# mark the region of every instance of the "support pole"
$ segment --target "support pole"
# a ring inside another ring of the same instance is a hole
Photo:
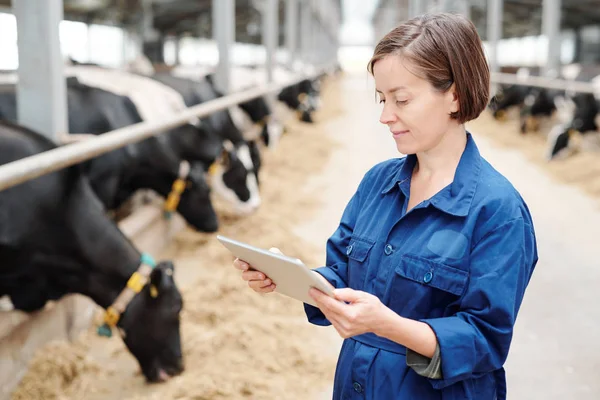
[[[234,0],[212,0],[212,16],[213,38],[217,41],[219,56],[219,62],[215,74],[215,83],[218,89],[225,93],[230,93],[230,49],[232,48],[235,38],[235,7]]]
[[[143,0],[141,4],[142,6],[142,16],[140,28],[140,35],[142,42],[142,52],[152,63],[164,64],[164,37],[154,29],[154,14],[152,4],[152,0]]]
[[[275,57],[278,45],[278,39],[279,35],[278,30],[278,0],[266,0],[263,4],[263,16],[262,14],[263,23],[262,40],[265,47],[266,53],[265,68],[266,66],[266,79],[268,83],[273,82],[273,72],[275,61]]]
[[[301,27],[300,31],[304,33],[301,36],[301,47],[302,61],[304,62],[310,58],[311,46],[311,9],[309,1],[304,1],[301,5],[301,22],[300,20]]]
[[[545,66],[543,69],[545,75],[553,71],[557,73],[560,65],[560,52],[561,48],[560,43],[560,26],[561,4],[561,0],[543,0],[542,19],[542,33],[547,39],[547,61]]]
[[[286,5],[286,10],[285,14],[286,22],[285,21],[286,29],[286,44],[287,50],[289,54],[288,64],[291,69],[297,56],[298,44],[298,39],[297,41],[298,33],[298,0],[287,0]]]
[[[500,72],[500,67],[498,57],[498,42],[502,37],[503,15],[503,0],[491,0],[487,5],[487,40],[489,47],[489,63],[491,72]]]
[[[66,90],[64,75],[64,67],[59,38],[59,24],[63,17],[63,0],[46,0],[41,2],[37,0],[20,0],[13,2],[13,10],[17,20],[18,48],[19,65],[18,69],[19,79],[17,85],[17,116],[19,123],[52,139],[56,139],[60,133],[68,133],[68,124]]]

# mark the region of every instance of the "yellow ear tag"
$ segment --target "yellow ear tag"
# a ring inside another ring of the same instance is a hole
[[[158,297],[158,291],[155,285],[151,285],[150,288],[150,294],[152,298],[154,298]]]
[[[218,162],[216,161],[210,166],[208,171],[209,175],[213,176],[218,172],[219,166]]]

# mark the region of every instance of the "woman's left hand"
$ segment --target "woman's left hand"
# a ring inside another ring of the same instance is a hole
[[[327,295],[316,289],[312,288],[308,293],[316,303],[325,316],[333,325],[342,338],[347,338],[370,332],[374,332],[382,322],[385,314],[386,306],[374,295],[361,291],[346,288],[334,290],[335,299]]]

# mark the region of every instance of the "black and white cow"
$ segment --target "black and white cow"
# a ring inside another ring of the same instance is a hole
[[[277,95],[277,100],[286,106],[287,108],[296,112],[299,120],[310,123],[314,122],[313,113],[319,109],[321,104],[320,93],[320,78],[312,80],[304,79],[297,83],[289,85],[282,89]],[[255,84],[260,85],[266,84],[266,71],[264,67],[246,68],[238,67],[233,70],[241,76],[250,74]],[[273,69],[273,78],[275,82],[285,82],[300,77],[300,73],[278,66]],[[301,69],[306,72],[314,72],[304,65]]]
[[[530,88],[522,85],[499,85],[499,89],[490,101],[489,106],[493,116],[497,120],[505,120],[507,115],[508,110],[512,107],[522,107],[528,94],[530,93]]]
[[[319,95],[319,79],[313,81],[307,80],[288,86],[280,91],[275,99],[287,109],[296,112],[298,119],[307,122],[313,122],[313,114],[321,103]],[[255,87],[266,85],[266,71],[263,67],[231,66],[230,86],[233,92],[244,90]],[[175,76],[191,79],[195,79],[199,76],[205,76],[215,73],[215,68],[211,66],[178,66],[170,72]],[[273,69],[273,78],[274,82],[284,82],[300,77],[300,74],[278,66]],[[276,120],[282,120],[286,118],[284,115],[276,115],[282,112],[279,108],[275,114]],[[270,104],[271,109],[275,109],[275,104]]]
[[[284,130],[283,125],[269,104],[266,96],[260,96],[229,108],[228,112],[235,125],[242,133],[245,139],[250,142],[260,138],[265,145],[272,148],[276,146]],[[154,78],[158,79],[182,92],[186,83],[193,82],[204,85],[208,82],[217,97],[221,97],[226,94],[218,89],[214,77],[215,71],[213,67],[203,66],[179,66],[166,73],[155,74]],[[246,76],[245,71],[235,67],[232,69],[231,92],[241,91],[255,87],[252,76]],[[186,99],[191,99],[187,94]]]
[[[238,168],[232,168],[228,171],[218,169],[213,175],[212,185],[217,190],[230,202],[236,204],[236,209],[243,214],[247,214],[256,210],[261,204],[258,182],[260,171],[260,154],[256,140],[246,140],[243,133],[234,123],[228,110],[223,110],[211,114],[203,120],[202,124],[220,136],[224,142],[228,155],[228,162],[236,164]],[[209,80],[205,79],[191,80],[177,77],[164,73],[152,75],[153,79],[171,88],[181,96],[187,107],[198,105],[221,97],[221,93],[216,90]],[[228,188],[234,186],[240,189],[235,191]]]
[[[572,117],[572,112],[575,107],[570,99],[574,94],[572,91],[560,89],[551,89],[539,87],[531,87],[521,106],[520,115],[520,129],[522,134],[532,131],[539,131],[540,123],[546,120],[552,120],[556,119],[560,120],[559,124],[568,124]],[[570,64],[561,67],[560,71],[550,71],[546,76],[550,78],[560,79],[569,81],[588,82],[592,78],[600,73],[600,68],[596,65],[588,65]]]
[[[182,298],[173,278],[174,266],[169,260],[156,264],[149,256],[141,254],[106,215],[102,204],[95,195],[79,164],[25,182],[0,192],[0,296],[9,295],[15,304],[31,309],[39,308],[47,301],[71,293],[78,293],[89,297],[107,311],[113,304],[121,304],[125,310],[116,317],[116,325],[128,349],[137,360],[146,379],[151,382],[164,380],[183,371],[184,363],[181,348],[179,315],[183,306]],[[56,145],[41,135],[10,123],[0,121],[0,165],[54,149]],[[131,301],[121,303],[117,300],[126,287],[128,280],[137,271],[148,278],[147,283],[130,293],[135,293]]]
[[[600,65],[594,64],[585,65],[574,64],[563,67],[562,74],[565,79],[592,84],[594,93],[589,93],[566,91],[566,96],[558,108],[561,115],[561,121],[552,128],[547,138],[548,145],[547,159],[551,160],[567,152],[571,146],[573,139],[581,145],[588,140],[597,141],[598,136],[600,100]],[[598,143],[589,143],[596,147]]]
[[[231,107],[228,110],[231,118],[237,127],[248,141],[253,141],[260,137],[267,147],[274,148],[277,144],[284,131],[283,125],[265,96],[261,96]],[[191,67],[180,67],[175,68],[168,74],[159,74],[166,80],[168,76],[200,83],[208,82],[219,97],[225,94],[218,89],[214,77],[214,69],[210,67],[195,66]],[[246,71],[234,66],[232,73],[231,92],[237,92],[255,87],[253,76],[247,76]],[[182,81],[173,80],[171,84],[180,86]]]
[[[551,160],[560,156],[568,150],[573,137],[581,135],[586,136],[598,135],[600,133],[598,123],[600,120],[600,103],[592,93],[578,93],[571,98],[575,106],[571,120],[565,123],[556,125],[551,131],[548,136],[548,148],[547,159]]]
[[[207,168],[211,175],[211,185],[215,192],[232,204],[238,214],[249,214],[255,211],[261,203],[256,174],[248,146],[241,133],[233,123],[227,112],[217,112],[210,115],[201,123],[197,118],[190,120],[190,124],[204,130],[203,137],[207,131],[211,136],[220,138],[220,153],[213,154],[216,161],[211,168]],[[91,86],[96,86],[129,97],[135,105],[144,121],[160,121],[186,109],[186,104],[180,93],[167,85],[145,75],[110,69],[77,66],[68,69],[67,73],[74,76]],[[201,95],[209,101],[218,97],[209,82],[202,87]],[[196,149],[190,148],[184,157],[190,161],[204,161],[192,158]],[[229,146],[228,142],[233,143],[233,147]]]
[[[184,148],[190,145],[198,149],[206,149],[211,146],[211,141],[202,139],[194,128],[182,127],[176,131],[147,139],[107,153],[84,163],[83,167],[94,191],[108,210],[117,209],[139,189],[151,189],[166,199],[172,191],[172,186],[177,179],[183,179],[185,187],[176,208],[188,223],[197,230],[205,232],[215,232],[218,228],[218,221],[210,199],[210,189],[206,182],[202,166],[189,163],[174,150],[180,142]],[[67,95],[70,131],[96,135],[141,122],[140,117],[134,105],[129,98],[83,84],[71,76],[67,81]],[[15,121],[17,117],[14,87],[5,86],[0,91],[0,118]],[[167,142],[170,138],[177,139]]]
[[[526,96],[520,112],[520,132],[523,134],[533,131],[538,131],[542,119],[551,119],[558,108],[557,104],[564,104],[565,100],[565,90],[554,90],[536,87],[530,89],[530,93]]]

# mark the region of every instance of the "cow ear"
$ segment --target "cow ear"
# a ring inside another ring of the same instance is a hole
[[[231,159],[229,151],[227,149],[223,149],[221,155],[221,162],[222,166],[226,169],[229,168],[231,161]]]
[[[153,270],[150,276],[148,295],[153,298],[159,297],[160,295],[174,286],[174,267],[172,263],[161,263]]]
[[[227,169],[230,165],[235,151],[235,147],[232,142],[228,141],[230,140],[226,140],[223,142],[223,146],[221,156],[223,166]]]

